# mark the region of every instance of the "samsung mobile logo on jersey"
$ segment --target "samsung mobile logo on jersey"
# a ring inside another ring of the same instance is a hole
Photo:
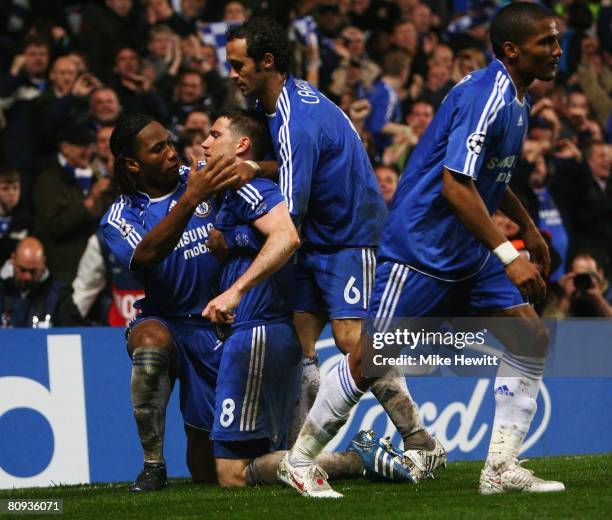
[[[488,161],[486,165],[488,169],[501,168],[513,168],[516,162],[517,156],[512,155],[507,157],[500,159],[496,157],[491,157]]]
[[[297,93],[302,99],[300,100],[304,103],[311,104],[316,104],[320,103],[320,99],[315,93],[310,86],[306,81],[296,79],[295,84],[298,88]]]

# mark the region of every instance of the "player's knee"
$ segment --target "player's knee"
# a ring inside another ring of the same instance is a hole
[[[333,335],[337,346],[344,354],[353,353],[359,346],[361,331],[362,321],[357,319],[348,319],[346,320],[334,320],[332,323]]]
[[[165,326],[158,322],[151,320],[142,323],[135,328],[130,335],[128,343],[130,354],[139,348],[150,348],[171,349],[173,344],[172,337],[169,331]]]

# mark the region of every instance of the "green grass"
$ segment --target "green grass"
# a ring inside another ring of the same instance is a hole
[[[302,519],[323,520],[345,518],[353,520],[397,518],[439,519],[492,518],[497,520],[508,518],[609,518],[612,510],[612,454],[601,455],[532,459],[525,465],[542,477],[564,481],[567,489],[564,493],[543,495],[529,494],[510,494],[482,497],[476,492],[481,462],[454,462],[434,480],[422,482],[418,485],[372,483],[361,479],[334,482],[334,488],[346,494],[344,499],[323,501],[302,498],[289,489],[280,486],[242,489],[221,489],[217,487],[194,485],[185,480],[174,480],[168,489],[161,492],[139,495],[127,493],[125,484],[74,486],[0,491],[0,499],[60,498],[64,500],[64,518],[120,520],[129,518],[162,519],[211,519],[216,518],[281,519],[285,520]]]

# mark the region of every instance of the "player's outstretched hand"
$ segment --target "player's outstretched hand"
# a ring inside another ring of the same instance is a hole
[[[524,296],[535,302],[543,300],[546,295],[546,284],[541,276],[537,267],[525,258],[523,256],[519,256],[505,267],[506,272],[513,283],[514,283]]]
[[[234,322],[236,316],[235,314],[235,310],[240,302],[241,296],[237,291],[231,288],[210,301],[202,313],[202,316],[217,324],[230,324]]]
[[[524,232],[522,236],[524,244],[540,273],[545,276],[548,276],[550,271],[550,252],[546,242],[537,228],[531,227]]]
[[[208,240],[206,240],[205,244],[209,249],[214,256],[223,261],[227,256],[229,252],[229,248],[223,233],[217,229],[213,228],[210,232]]]
[[[233,161],[221,155],[210,160],[202,170],[198,171],[198,161],[195,157],[191,156],[191,165],[186,192],[187,199],[191,202],[197,205],[224,188],[235,182],[236,177],[231,168]]]

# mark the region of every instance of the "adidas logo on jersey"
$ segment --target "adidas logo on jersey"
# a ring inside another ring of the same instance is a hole
[[[514,395],[514,393],[510,391],[507,385],[502,385],[496,388],[495,387],[494,393],[511,397],[515,396]]]
[[[522,115],[520,115],[517,123],[517,126],[523,126],[524,124],[523,118]]]

